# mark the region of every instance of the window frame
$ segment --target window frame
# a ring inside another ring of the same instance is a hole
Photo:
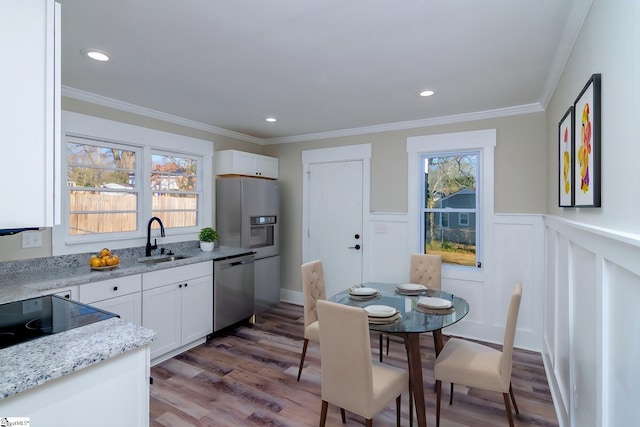
[[[61,201],[61,213],[60,224],[54,226],[52,233],[52,255],[58,255],[91,252],[102,247],[114,249],[145,246],[146,242],[148,221],[152,215],[150,180],[151,174],[151,152],[158,152],[197,159],[199,168],[196,186],[199,192],[197,222],[195,226],[189,227],[167,228],[162,239],[158,229],[152,228],[152,238],[158,238],[158,244],[197,240],[199,230],[214,223],[213,212],[212,191],[204,189],[204,183],[213,181],[213,142],[190,137],[90,116],[68,111],[62,111],[62,135],[61,142],[64,148],[61,158],[61,178],[60,186],[57,190]],[[108,143],[128,149],[138,147],[142,156],[136,158],[136,172],[142,181],[139,195],[137,228],[135,232],[97,234],[72,238],[67,234],[69,221],[69,202],[66,178],[67,159],[66,152],[67,136]]]
[[[482,213],[482,218],[477,226],[479,236],[477,236],[477,251],[481,251],[481,255],[477,255],[477,259],[480,264],[480,268],[468,266],[460,266],[449,264],[443,264],[442,269],[443,278],[448,278],[464,280],[483,280],[488,268],[482,260],[491,258],[493,239],[492,233],[494,213],[494,154],[496,142],[496,129],[487,129],[474,131],[427,135],[407,138],[408,172],[408,211],[407,215],[408,227],[407,241],[409,254],[422,252],[421,247],[421,203],[424,197],[422,191],[424,178],[422,174],[422,156],[443,153],[478,151],[481,156],[480,163],[477,167],[481,182],[476,184],[481,186],[481,194],[478,200],[478,211]]]

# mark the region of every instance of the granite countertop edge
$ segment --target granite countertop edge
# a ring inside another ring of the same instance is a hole
[[[44,337],[0,350],[0,359],[5,360],[0,365],[0,401],[7,398],[68,374],[151,343],[156,338],[156,332],[143,327],[139,327],[118,318],[112,318],[57,334]]]
[[[220,260],[252,253],[251,250],[232,247],[220,247],[211,252],[204,252],[197,248],[182,249],[178,254],[188,257],[168,262],[156,263],[141,263],[136,261],[137,257],[122,258],[119,266],[113,270],[97,271],[91,270],[88,265],[74,265],[50,268],[45,264],[42,268],[38,268],[40,260],[34,260],[35,265],[30,270],[6,273],[0,275],[0,304],[36,297],[44,293],[69,286],[74,286],[127,276],[203,262]]]

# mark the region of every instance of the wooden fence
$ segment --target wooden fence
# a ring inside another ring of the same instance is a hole
[[[69,229],[71,235],[79,235],[99,233],[124,232],[129,232],[137,230],[137,196],[133,194],[103,192],[71,191],[70,196],[70,208]],[[166,228],[194,226],[197,224],[197,196],[189,197],[170,194],[161,194],[153,197],[153,215],[159,217]],[[156,222],[153,227],[158,227]]]

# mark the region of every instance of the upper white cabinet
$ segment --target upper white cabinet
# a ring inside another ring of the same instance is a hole
[[[4,208],[0,220],[0,229],[7,228],[53,226],[59,217],[55,203],[54,192],[59,190],[59,171],[55,170],[60,161],[60,9],[60,5],[52,0],[1,0],[0,5],[0,27],[4,36],[0,42],[3,64],[0,71],[0,139],[5,149],[3,166],[0,170]]]
[[[235,150],[223,150],[215,153],[216,163],[216,175],[240,175],[274,179],[278,179],[278,159],[273,157],[266,156]]]

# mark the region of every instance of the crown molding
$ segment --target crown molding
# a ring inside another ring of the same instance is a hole
[[[261,145],[263,144],[263,139],[236,132],[169,114],[103,96],[66,86],[62,86],[61,94],[66,97],[99,105],[151,118],[203,131],[233,138]]]
[[[546,109],[556,89],[576,42],[580,32],[585,22],[594,0],[586,0],[584,1],[574,1],[567,21],[553,60],[539,103]]]
[[[360,135],[374,133],[411,129],[479,120],[505,117],[532,113],[543,112],[544,108],[538,103],[483,111],[454,115],[410,121],[400,122],[333,131],[302,135],[288,137],[263,139],[263,144],[268,145],[316,140]]]
[[[261,145],[271,145],[352,136],[417,128],[504,117],[540,112],[545,111],[543,107],[538,103],[469,113],[409,121],[384,124],[341,130],[276,138],[263,139],[194,121],[99,95],[66,86],[62,86],[62,92],[63,96],[159,120],[236,139]]]

